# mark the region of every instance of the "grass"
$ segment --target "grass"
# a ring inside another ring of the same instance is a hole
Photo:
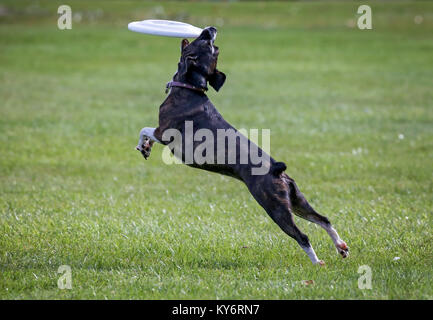
[[[1,3],[0,30],[0,299],[432,299],[433,151],[433,4],[425,2],[372,2],[373,30],[360,31],[356,27],[357,2],[233,3],[155,3],[127,1],[69,1],[75,16],[72,30],[57,30],[57,8],[61,1],[6,1]],[[157,126],[158,108],[165,97],[164,85],[175,72],[181,40],[140,35],[126,30],[127,21],[154,17],[183,20],[200,26],[215,25],[220,29],[217,44],[221,50],[219,68],[229,76],[221,92],[208,94],[224,117],[237,128],[271,128],[271,153],[276,160],[287,162],[287,170],[316,209],[328,217],[350,247],[351,257],[341,260],[324,230],[296,218],[298,226],[308,235],[319,257],[328,264],[323,269],[312,265],[303,251],[274,224],[239,181],[178,165],[166,166],[161,160],[162,146],[155,146],[147,163],[134,149],[142,126]],[[72,270],[72,290],[59,290],[57,284],[59,265],[69,265]],[[362,264],[372,267],[372,290],[359,290],[357,270]],[[423,16],[422,24],[414,24],[414,16]],[[305,286],[301,280],[315,280],[313,285]]]

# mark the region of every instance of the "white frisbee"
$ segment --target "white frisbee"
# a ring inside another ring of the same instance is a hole
[[[128,29],[132,31],[147,34],[163,36],[172,37],[190,38],[194,38],[198,37],[202,33],[202,29],[196,27],[186,23],[176,21],[166,20],[144,20],[142,21],[135,21],[128,24]]]

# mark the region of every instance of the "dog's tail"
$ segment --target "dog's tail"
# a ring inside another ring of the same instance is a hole
[[[278,177],[281,173],[287,169],[286,164],[283,162],[276,162],[274,163],[273,163],[270,170],[273,175]]]

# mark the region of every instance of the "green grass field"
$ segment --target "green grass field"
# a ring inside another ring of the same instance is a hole
[[[69,1],[74,18],[72,30],[57,30],[57,7],[66,1],[5,1],[0,6],[0,299],[433,299],[433,3],[424,2],[371,2],[374,30],[359,30],[356,26],[358,2],[232,3],[149,3],[130,1]],[[218,26],[219,68],[227,74],[227,82],[220,92],[208,94],[222,115],[237,128],[271,128],[271,154],[288,165],[287,173],[294,178],[312,206],[329,218],[351,249],[349,259],[341,260],[326,233],[317,226],[296,218],[297,225],[308,235],[319,257],[326,262],[326,267],[313,266],[296,242],[283,233],[238,181],[181,165],[166,166],[161,160],[162,146],[156,145],[148,162],[134,149],[142,126],[157,126],[158,108],[165,97],[164,86],[178,66],[180,39],[146,36],[126,30],[129,21],[154,17],[186,21],[201,26]],[[72,290],[60,290],[57,286],[60,265],[72,267]],[[368,265],[372,271],[372,290],[358,289],[358,267]],[[306,287],[302,280],[315,280]]]

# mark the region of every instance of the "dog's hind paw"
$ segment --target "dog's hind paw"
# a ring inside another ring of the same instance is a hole
[[[337,244],[336,243],[337,252],[343,257],[341,258],[345,258],[349,256],[349,249],[347,245],[344,241],[341,242]]]
[[[140,151],[143,157],[147,160],[148,157],[150,156],[151,150],[152,147],[154,142],[149,139],[150,138],[145,138],[144,143],[140,145],[137,145],[136,150]]]
[[[325,262],[322,260],[318,260],[317,262],[313,263],[313,264],[321,266],[321,267],[325,266]]]

